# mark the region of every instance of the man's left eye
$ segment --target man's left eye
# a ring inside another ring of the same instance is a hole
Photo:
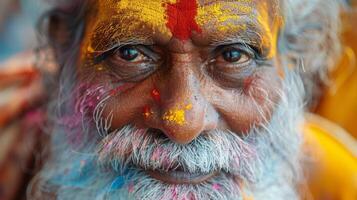
[[[221,62],[225,62],[232,63],[241,64],[247,62],[251,59],[249,55],[245,52],[241,50],[233,48],[234,49],[229,49],[223,50],[219,56],[218,55],[217,61]]]
[[[146,56],[140,52],[137,48],[133,46],[128,45],[126,46],[120,47],[115,53],[113,56],[119,58],[128,62],[138,62],[143,61],[147,59],[147,56]]]
[[[118,53],[120,54],[119,56],[123,59],[128,61],[132,61],[136,59],[139,55],[139,51],[134,48],[130,47],[123,47],[125,48],[120,48]]]

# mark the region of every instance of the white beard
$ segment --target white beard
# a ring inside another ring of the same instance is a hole
[[[49,185],[54,185],[57,190],[54,191],[59,199],[135,199],[156,200],[177,199],[181,200],[232,199],[243,199],[243,194],[251,197],[255,200],[274,200],[299,199],[295,188],[301,174],[299,163],[301,136],[299,128],[303,117],[303,108],[302,104],[303,88],[300,78],[291,71],[287,71],[279,104],[276,108],[270,121],[253,128],[243,137],[226,130],[216,130],[200,136],[188,145],[180,145],[172,142],[168,139],[154,134],[147,134],[145,130],[139,130],[130,125],[110,133],[103,133],[108,127],[100,127],[96,132],[100,131],[107,136],[103,138],[85,138],[86,144],[85,148],[88,153],[78,153],[70,149],[68,145],[57,145],[66,142],[58,130],[53,140],[55,144],[54,154],[56,158],[50,162],[41,173],[41,178]],[[196,185],[175,185],[162,182],[151,177],[145,173],[143,169],[168,171],[166,170],[181,166],[187,172],[205,172],[220,171],[221,173],[207,181]],[[77,162],[85,160],[84,165],[91,163],[88,167],[79,166]],[[65,171],[71,175],[67,177],[61,177]],[[106,124],[99,120],[106,120],[97,118],[97,124]],[[235,180],[240,179],[240,184]]]

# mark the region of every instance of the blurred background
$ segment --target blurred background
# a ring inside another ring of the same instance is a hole
[[[36,108],[38,102],[29,104],[26,99],[33,99],[39,86],[34,83],[38,77],[30,64],[18,64],[27,63],[27,59],[31,60],[31,56],[23,53],[31,51],[39,45],[36,27],[37,20],[49,6],[42,0],[0,0],[0,200],[22,199],[28,181],[33,174],[36,163],[36,150],[41,144],[36,139],[40,131],[36,124],[40,122],[43,116],[42,111]],[[357,0],[348,1],[350,7],[343,12],[342,17],[343,21],[342,40],[344,45],[342,57],[330,75],[330,82],[324,87],[320,101],[310,110],[339,125],[349,135],[347,143],[357,139],[357,62],[356,58],[357,44]],[[23,66],[24,70],[17,70]],[[14,84],[14,87],[7,87]]]
[[[0,62],[19,52],[24,50],[29,49],[36,47],[36,31],[35,27],[38,19],[43,12],[46,8],[46,4],[38,0],[0,0]]]

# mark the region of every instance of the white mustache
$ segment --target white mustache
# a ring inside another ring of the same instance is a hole
[[[99,159],[102,162],[107,164],[110,163],[115,170],[124,170],[128,167],[133,166],[139,167],[145,170],[150,170],[167,171],[179,168],[184,171],[192,173],[208,173],[216,171],[220,171],[232,174],[242,174],[251,175],[253,167],[245,168],[257,158],[254,144],[250,144],[235,134],[229,131],[225,131],[215,130],[200,136],[190,143],[185,145],[176,144],[169,139],[152,132],[148,129],[138,129],[129,125],[106,136],[102,141],[98,149]]]

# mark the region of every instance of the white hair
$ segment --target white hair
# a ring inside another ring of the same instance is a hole
[[[43,184],[41,190],[50,190],[60,199],[164,199],[230,199],[241,199],[244,194],[248,194],[258,199],[298,199],[298,195],[295,189],[301,175],[299,162],[301,139],[301,134],[298,128],[303,118],[303,107],[302,103],[303,87],[301,80],[293,71],[287,71],[284,83],[284,87],[279,93],[281,99],[270,121],[266,121],[258,126],[252,128],[246,136],[240,136],[227,130],[215,130],[200,136],[187,145],[179,145],[164,137],[151,133],[147,130],[141,130],[129,125],[123,128],[105,134],[105,139],[99,137],[81,138],[85,144],[81,152],[75,151],[63,135],[66,130],[60,125],[53,136],[54,144],[53,150],[54,156],[41,173]],[[171,185],[152,178],[142,170],[154,170],[165,171],[178,167],[190,173],[221,171],[219,175],[210,180],[197,185]],[[99,135],[97,129],[85,129],[90,136]],[[244,183],[243,187],[236,182],[237,176]],[[102,110],[99,105],[97,110]],[[98,145],[95,141],[101,141]]]
[[[302,76],[307,94],[306,98],[308,102],[313,101],[320,95],[320,88],[316,85],[321,84],[328,84],[329,80],[328,75],[334,68],[338,62],[341,53],[340,32],[340,12],[345,6],[345,0],[281,0],[282,6],[282,13],[285,19],[285,25],[279,38],[279,51],[285,65],[292,68],[298,68]]]

